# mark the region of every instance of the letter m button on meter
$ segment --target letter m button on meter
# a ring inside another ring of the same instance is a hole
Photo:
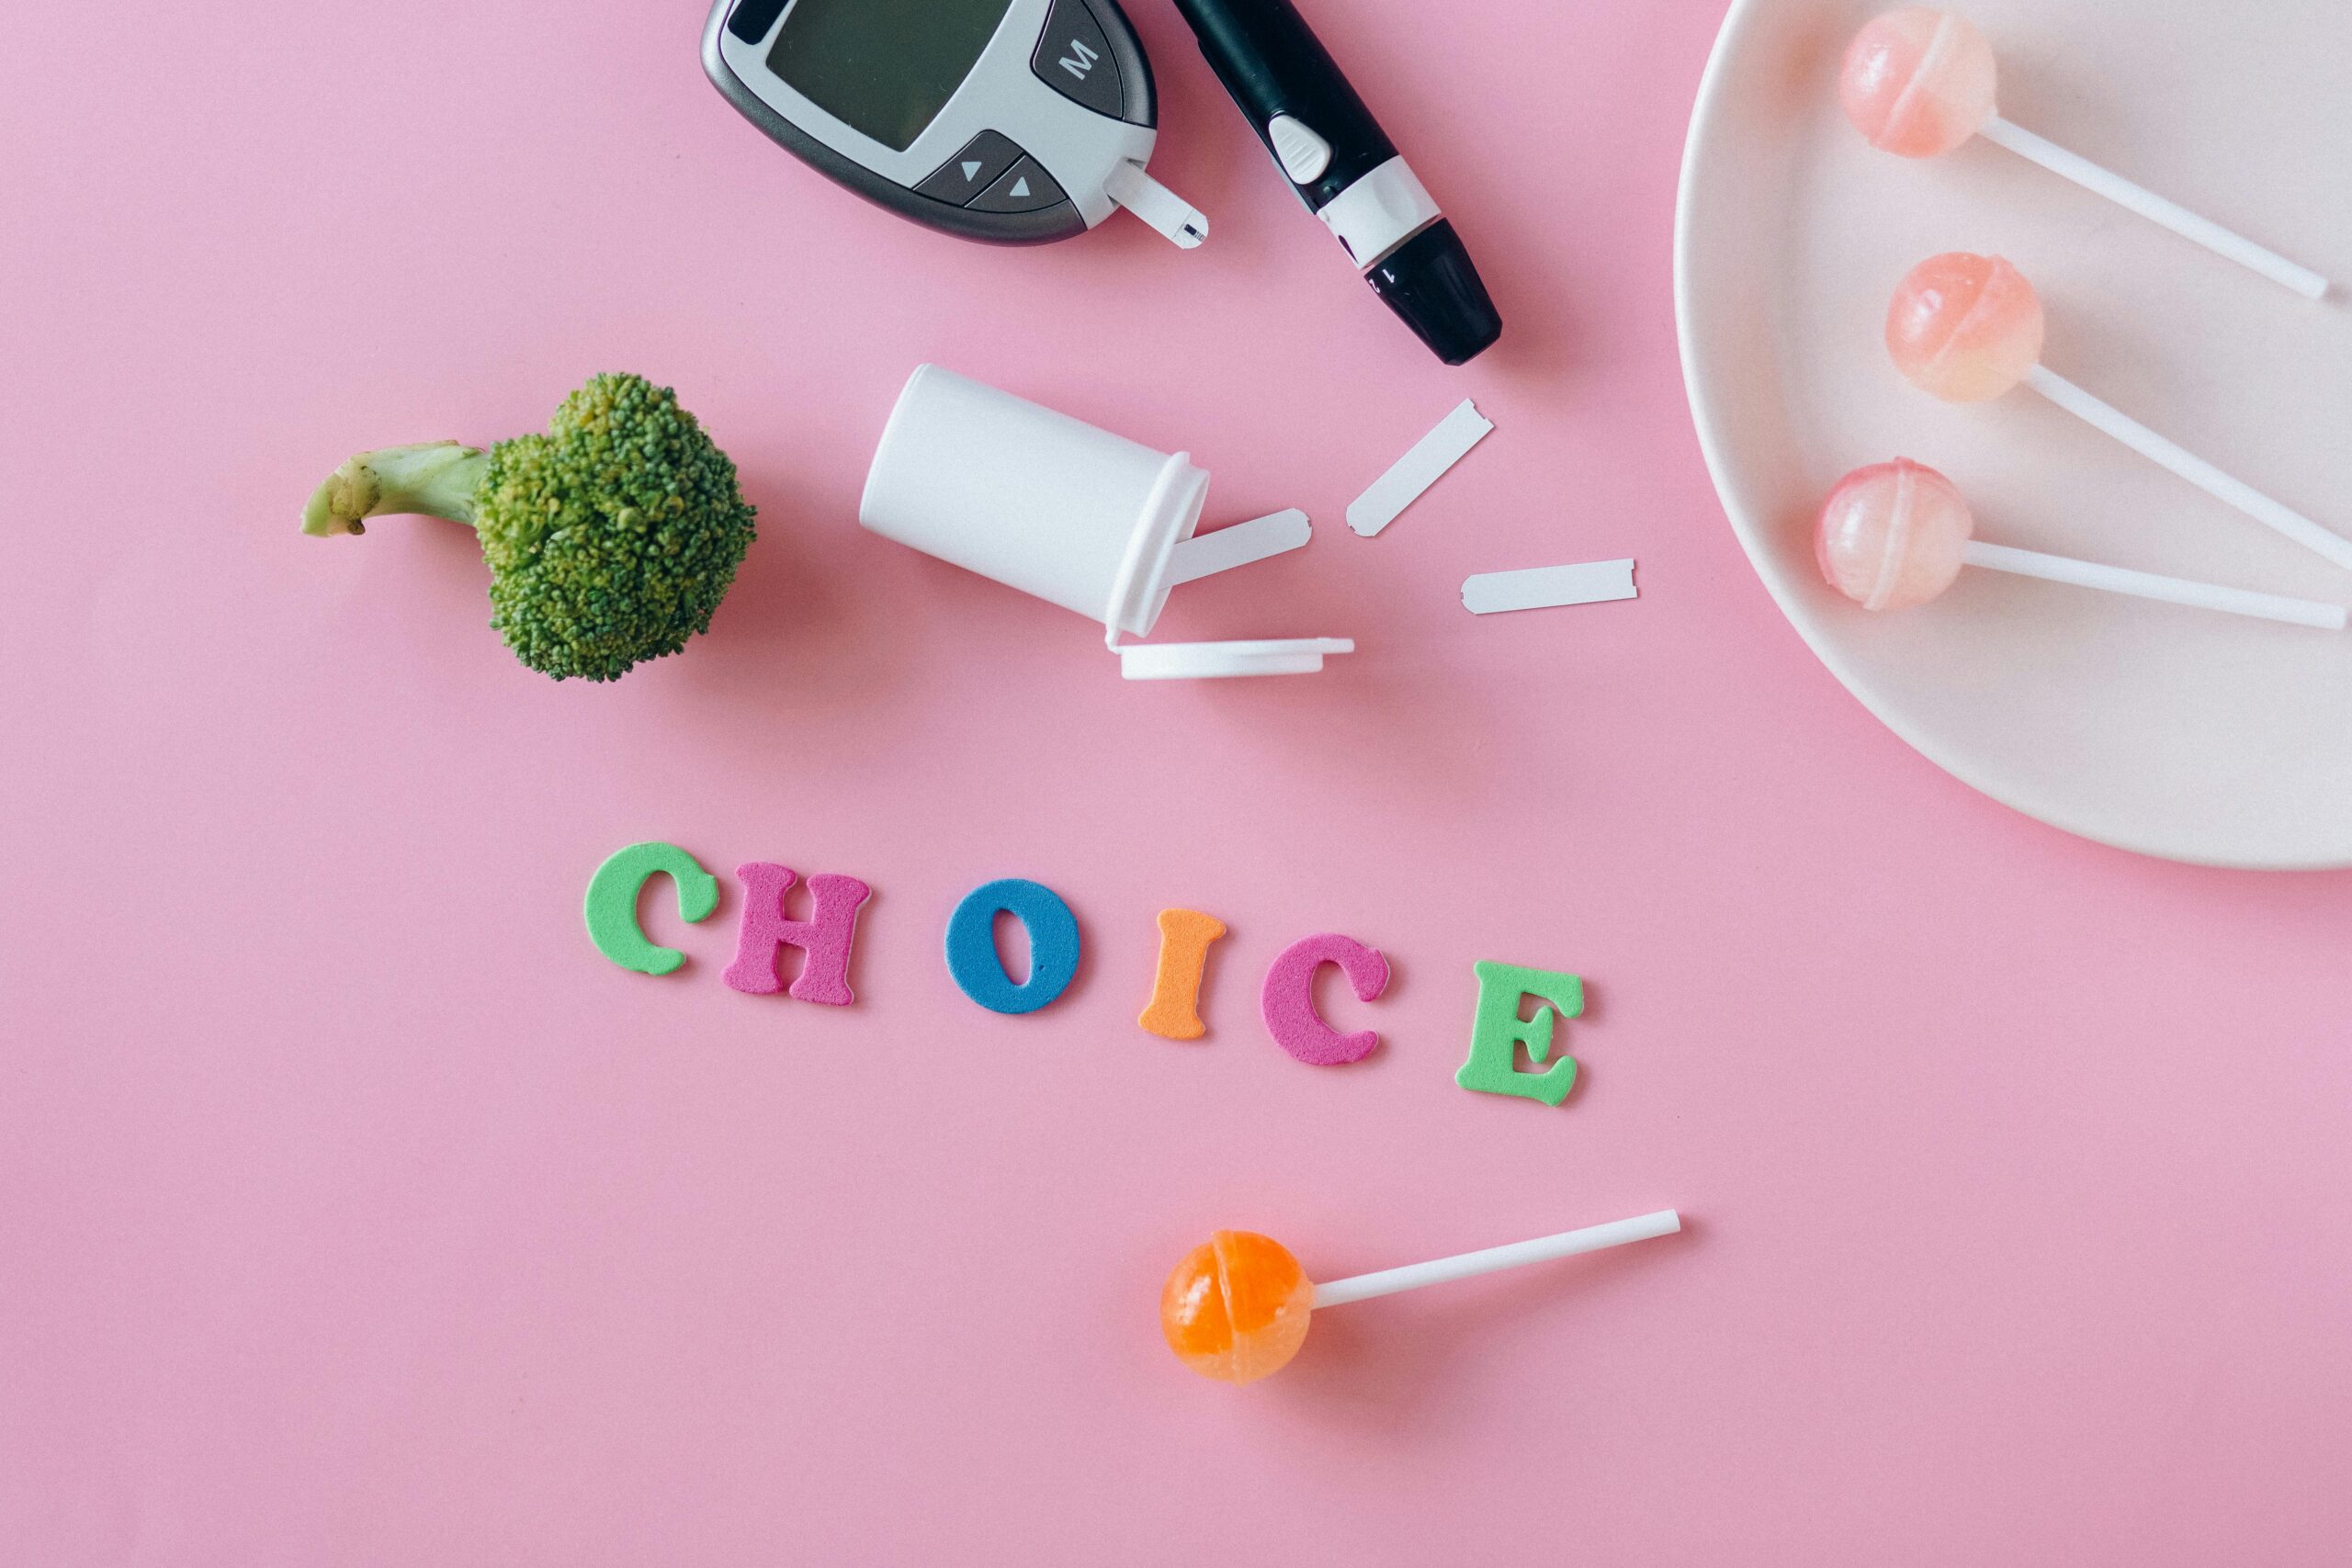
[[[1157,139],[1153,78],[1141,45],[1114,0],[718,0],[704,33],[706,73],[734,106],[780,144],[851,190],[916,220],[973,240],[1012,244],[1048,243],[1086,231],[1125,205],[1183,247],[1199,244],[1207,220],[1143,172]]]

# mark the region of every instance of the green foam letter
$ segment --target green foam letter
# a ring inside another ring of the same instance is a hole
[[[1482,961],[1473,964],[1479,987],[1470,1054],[1455,1077],[1458,1086],[1474,1091],[1526,1097],[1557,1107],[1568,1093],[1577,1076],[1577,1061],[1565,1055],[1542,1072],[1517,1071],[1514,1046],[1525,1045],[1531,1061],[1541,1066],[1550,1056],[1556,1018],[1576,1018],[1583,1010],[1583,987],[1579,976]],[[1528,996],[1551,1005],[1540,1006],[1531,1021],[1520,1018],[1521,999]]]
[[[666,842],[650,841],[630,845],[609,857],[594,874],[584,898],[584,919],[589,934],[600,953],[622,968],[654,976],[669,975],[684,963],[684,953],[649,942],[638,923],[637,908],[641,886],[654,874],[666,872],[675,882],[680,918],[692,924],[711,916],[718,901],[718,883],[688,852]]]

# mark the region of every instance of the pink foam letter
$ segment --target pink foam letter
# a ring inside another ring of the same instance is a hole
[[[1317,970],[1326,962],[1340,966],[1360,1001],[1373,1001],[1383,994],[1390,977],[1390,966],[1382,953],[1343,935],[1326,933],[1303,938],[1280,953],[1268,973],[1261,994],[1261,1015],[1273,1040],[1296,1059],[1313,1066],[1340,1065],[1363,1059],[1377,1046],[1380,1038],[1373,1030],[1342,1035],[1330,1028],[1317,1012],[1312,989]]]
[[[857,913],[872,891],[866,884],[851,876],[824,874],[808,879],[812,914],[807,921],[788,919],[784,913],[784,897],[798,878],[793,870],[767,863],[746,863],[736,869],[745,887],[737,955],[723,976],[727,985],[741,992],[770,995],[782,988],[776,966],[781,948],[786,944],[801,948],[805,954],[799,976],[791,983],[787,995],[797,999],[837,1006],[849,1005],[854,998],[847,979]]]

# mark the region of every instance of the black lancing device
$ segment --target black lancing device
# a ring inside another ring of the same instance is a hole
[[[1308,208],[1340,239],[1375,293],[1448,365],[1464,364],[1498,340],[1502,321],[1460,237],[1297,10],[1286,0],[1176,0],[1212,68]]]

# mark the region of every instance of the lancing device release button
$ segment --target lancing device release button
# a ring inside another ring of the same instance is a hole
[[[1321,177],[1332,161],[1332,149],[1328,141],[1300,120],[1289,115],[1281,115],[1269,123],[1269,138],[1279,163],[1295,184],[1305,186]]]

